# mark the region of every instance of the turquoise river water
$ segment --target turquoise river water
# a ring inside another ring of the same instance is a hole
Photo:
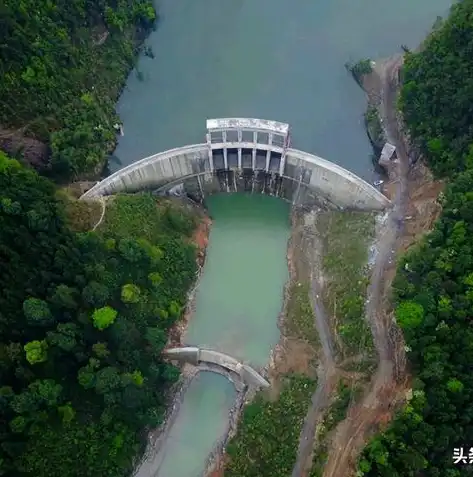
[[[414,48],[426,34],[437,16],[446,13],[450,0],[162,0],[157,3],[161,21],[147,41],[156,58],[141,57],[137,67],[141,75],[132,72],[117,108],[124,125],[125,136],[120,138],[111,169],[116,170],[143,157],[174,147],[205,141],[205,119],[213,117],[254,117],[291,123],[294,146],[340,164],[369,181],[374,178],[370,157],[370,146],[363,127],[364,95],[344,68],[344,63],[366,57],[377,59],[399,51],[401,44]],[[281,308],[283,287],[287,278],[286,249],[289,232],[289,205],[277,199],[257,196],[223,195],[212,197],[207,204],[214,220],[206,262],[196,298],[196,309],[185,338],[186,343],[217,348],[258,365],[266,364],[270,349],[278,340],[277,318]],[[202,474],[207,456],[225,431],[228,412],[235,400],[235,389],[224,377],[205,372],[192,381],[162,452],[149,472],[140,472],[140,477],[196,477]]]

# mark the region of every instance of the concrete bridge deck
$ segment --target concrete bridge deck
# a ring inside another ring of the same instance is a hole
[[[272,194],[299,204],[317,196],[341,208],[353,208],[365,210],[382,210],[390,205],[390,200],[374,187],[346,169],[312,154],[291,148],[290,128],[288,124],[251,118],[208,119],[206,142],[173,149],[145,158],[122,169],[93,186],[80,198],[87,199],[123,192],[137,192],[143,190],[153,190],[166,193],[180,185],[185,191],[203,201],[205,195],[217,192],[251,191]]]
[[[192,364],[197,366],[201,363],[211,364],[219,366],[236,374],[245,385],[259,387],[269,387],[270,385],[267,380],[263,377],[249,365],[240,362],[234,358],[221,352],[195,347],[183,347],[179,348],[173,348],[165,350],[164,353],[169,359]]]

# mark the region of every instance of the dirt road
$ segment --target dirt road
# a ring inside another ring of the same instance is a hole
[[[376,70],[380,77],[382,88],[382,103],[380,111],[388,141],[395,145],[399,162],[399,175],[392,207],[383,235],[379,241],[377,258],[373,268],[368,294],[366,316],[370,323],[379,359],[378,368],[371,381],[369,390],[363,397],[361,402],[349,411],[348,418],[338,426],[331,451],[324,472],[324,477],[347,477],[354,472],[354,461],[364,445],[368,434],[375,424],[383,420],[384,416],[390,412],[390,406],[399,396],[403,386],[398,386],[395,381],[394,364],[394,354],[403,352],[402,348],[395,348],[389,337],[389,331],[391,326],[390,317],[386,315],[384,308],[385,283],[383,279],[393,253],[397,250],[402,229],[407,195],[407,176],[409,162],[406,145],[400,134],[396,110],[397,83],[396,79],[397,71],[402,62],[402,56],[398,55],[380,64]]]

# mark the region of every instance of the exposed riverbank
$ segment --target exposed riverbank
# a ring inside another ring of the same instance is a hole
[[[372,62],[373,67],[369,74],[361,75],[361,85],[367,96],[367,110],[376,111],[376,115],[383,130],[382,136],[383,142],[378,143],[376,147],[381,149],[387,141],[396,146],[396,155],[389,161],[380,160],[379,164],[386,172],[388,180],[382,186],[384,193],[392,200],[396,199],[404,203],[405,215],[401,230],[401,250],[405,251],[411,244],[418,241],[420,237],[432,228],[434,222],[441,212],[440,205],[436,200],[445,185],[442,181],[434,180],[423,159],[416,148],[412,146],[409,136],[401,115],[397,108],[396,101],[400,87],[400,70],[403,64],[403,57],[400,53],[391,57]],[[396,186],[403,183],[401,194],[396,194]]]

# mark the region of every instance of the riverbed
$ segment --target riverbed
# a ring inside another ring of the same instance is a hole
[[[437,16],[444,14],[451,2],[447,0],[358,0],[301,0],[291,3],[286,0],[162,0],[157,4],[160,14],[159,28],[146,41],[156,57],[142,57],[131,75],[117,108],[123,122],[125,135],[120,138],[115,154],[120,163],[111,164],[111,169],[116,170],[143,157],[174,147],[205,141],[205,119],[213,117],[246,116],[284,121],[291,125],[294,146],[336,162],[371,182],[375,177],[370,158],[371,149],[363,126],[364,94],[344,68],[344,63],[366,57],[376,59],[399,51],[401,44],[414,48],[428,31]],[[208,203],[213,222],[206,262],[197,292],[196,308],[183,341],[188,344],[217,348],[260,367],[268,361],[270,348],[278,341],[277,318],[281,307],[283,286],[287,276],[285,257],[289,226],[289,206],[283,202],[270,197],[214,196]],[[205,373],[195,379],[188,389],[158,464],[148,477],[196,477],[202,474],[208,454],[226,430],[227,415],[236,394],[224,377]]]

